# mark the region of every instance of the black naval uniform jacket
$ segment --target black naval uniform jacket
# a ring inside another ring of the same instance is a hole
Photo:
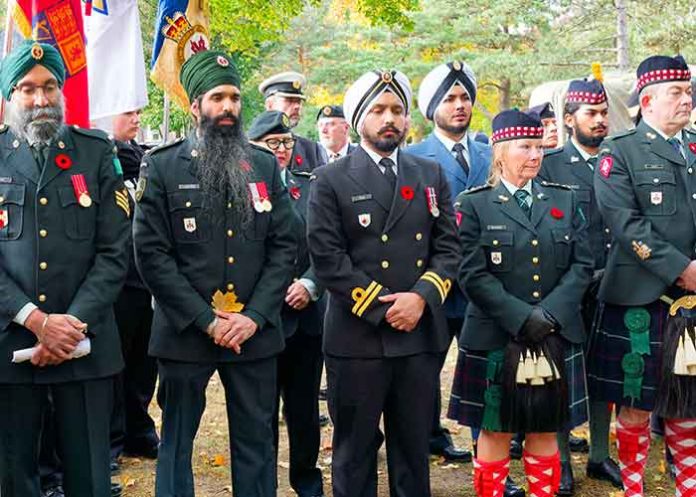
[[[600,150],[600,162],[595,171],[594,182],[599,209],[614,237],[599,295],[600,299],[612,304],[634,306],[651,303],[667,292],[695,255],[696,245],[696,132],[684,130],[684,158],[660,135],[642,120],[634,130],[606,139]]]
[[[0,231],[0,375],[0,383],[53,383],[100,378],[117,374],[123,366],[119,336],[112,308],[126,276],[129,226],[127,196],[112,142],[101,132],[64,126],[50,147],[42,174],[28,144],[2,125],[0,132],[0,206],[5,222]],[[87,324],[91,342],[91,354],[78,359],[65,361],[59,365],[37,368],[28,363],[11,364],[12,351],[35,346],[38,340],[33,333],[12,321],[18,312],[30,301],[47,313],[71,314]],[[92,203],[86,208],[79,204],[71,181],[74,175],[83,175]],[[61,169],[59,163],[69,168]]]
[[[586,221],[587,235],[595,260],[595,268],[600,269],[604,268],[608,251],[611,245],[611,236],[610,229],[604,224],[598,208],[593,185],[593,171],[576,148],[572,141],[568,140],[564,147],[547,151],[544,156],[538,179],[568,186],[575,191],[579,207],[582,211]]]
[[[310,195],[308,233],[310,253],[316,276],[329,292],[324,331],[324,352],[332,356],[362,358],[397,357],[426,352],[442,352],[451,343],[443,306],[459,264],[459,249],[451,199],[446,179],[438,164],[399,151],[396,191],[392,192],[379,168],[361,147],[350,155],[317,170]],[[417,328],[408,333],[395,330],[384,319],[390,304],[381,303],[377,297],[398,292],[416,292],[428,303]],[[428,208],[426,187],[434,190],[439,215],[435,217]]]
[[[220,199],[206,212],[197,174],[198,152],[191,137],[159,148],[145,155],[139,180],[134,228],[136,262],[145,283],[155,298],[155,306],[149,352],[155,357],[173,360],[195,362],[241,361],[270,357],[280,352],[284,345],[280,311],[291,276],[296,251],[295,218],[287,192],[281,181],[279,168],[273,155],[256,147],[251,147],[250,182],[265,182],[272,206],[271,212],[254,213],[251,225],[241,230],[233,209],[234,198]],[[214,318],[212,299],[217,290],[236,293],[237,301],[245,304],[242,313],[259,324],[254,336],[242,345],[242,353],[238,356],[234,351],[216,345],[205,331]]]
[[[459,281],[469,300],[465,322],[460,339],[460,345],[470,350],[487,351],[504,347],[512,337],[516,337],[535,306],[540,306],[549,312],[559,324],[561,335],[572,343],[581,344],[585,340],[581,309],[582,297],[591,279],[594,265],[576,195],[566,187],[533,181],[532,213],[529,219],[503,184],[493,187],[488,185],[471,189],[460,194],[455,203],[460,221],[459,231],[463,253],[463,260],[459,273]]]
[[[315,169],[328,163],[328,156],[324,148],[318,143],[304,137],[294,135],[295,143],[289,166],[290,169],[296,171],[305,171],[310,172]]]
[[[282,317],[283,327],[286,339],[295,334],[298,330],[306,335],[313,336],[321,335],[323,327],[323,315],[325,311],[325,291],[318,281],[311,266],[310,261],[306,235],[307,217],[307,210],[311,185],[309,173],[286,171],[286,184],[294,211],[297,215],[295,231],[298,237],[297,253],[293,270],[293,279],[309,279],[315,284],[319,299],[311,302],[303,309],[297,310],[283,303]]]

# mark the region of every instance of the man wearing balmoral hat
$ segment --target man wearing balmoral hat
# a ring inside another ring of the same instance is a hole
[[[330,291],[324,329],[324,349],[328,383],[328,407],[334,423],[332,473],[333,496],[377,496],[377,452],[383,439],[379,430],[380,417],[384,416],[391,496],[430,496],[428,441],[441,354],[451,343],[443,305],[455,277],[459,261],[453,206],[444,171],[435,163],[398,150],[406,135],[411,104],[411,84],[400,71],[379,70],[365,73],[346,92],[343,105],[346,118],[361,137],[360,147],[352,154],[315,171],[308,212],[308,243],[316,277]]]
[[[263,81],[258,88],[265,98],[265,107],[268,111],[273,110],[283,112],[288,116],[292,128],[296,127],[300,120],[303,106],[307,97],[304,93],[306,78],[300,73],[290,71],[276,74]],[[315,142],[301,136],[295,135],[296,142],[289,166],[291,170],[299,170],[310,171],[328,162],[328,157],[322,146]]]
[[[205,51],[195,54],[182,65],[180,80],[189,97],[197,128],[189,137],[161,147],[145,156],[138,182],[134,238],[138,268],[155,301],[150,354],[158,359],[160,382],[158,397],[163,413],[155,492],[156,497],[194,496],[194,484],[191,463],[193,443],[205,405],[206,386],[216,370],[225,390],[230,438],[232,485],[235,496],[267,497],[276,495],[276,464],[272,426],[276,401],[276,358],[284,346],[280,314],[296,255],[295,217],[274,156],[266,150],[250,145],[242,132],[240,78],[231,58],[223,52]]]
[[[600,304],[595,341],[590,354],[590,392],[597,399],[615,403],[620,408],[616,431],[619,461],[626,497],[643,496],[643,479],[650,442],[649,418],[662,388],[659,381],[667,376],[660,368],[667,358],[663,356],[663,340],[670,302],[688,293],[696,293],[696,264],[694,250],[696,243],[696,134],[687,129],[692,103],[689,69],[683,57],[650,56],[638,66],[637,73],[639,102],[642,119],[635,129],[610,137],[601,145],[598,164],[594,172],[594,184],[599,210],[614,239],[608,255],[605,273],[599,291]],[[675,459],[677,495],[694,495],[693,461],[696,456],[696,424],[691,420],[673,419],[675,412],[660,413],[665,419],[666,442]],[[688,360],[696,363],[696,352]]]
[[[0,91],[7,102],[6,123],[0,126],[0,235],[0,328],[0,454],[0,487],[3,497],[40,496],[38,461],[43,412],[52,400],[54,435],[63,466],[63,488],[67,497],[102,497],[110,495],[109,419],[112,407],[114,377],[123,367],[119,337],[112,308],[126,276],[130,207],[113,143],[101,132],[65,126],[63,92],[65,69],[61,54],[51,45],[27,41],[18,46],[3,60],[0,72]],[[31,348],[26,361],[20,363],[15,351]]]

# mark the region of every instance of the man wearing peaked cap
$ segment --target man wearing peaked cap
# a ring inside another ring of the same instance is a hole
[[[263,81],[258,88],[265,98],[265,109],[283,112],[288,116],[292,128],[296,127],[300,120],[304,102],[307,98],[304,92],[306,84],[306,78],[300,73],[290,71],[276,74]],[[290,170],[310,171],[328,162],[328,157],[322,146],[313,141],[301,136],[295,135],[296,142],[290,164]]]
[[[558,147],[558,127],[554,106],[549,102],[529,108],[527,112],[536,114],[541,121],[544,127],[544,137],[542,141],[542,144],[545,149],[552,149]]]
[[[554,183],[568,185],[576,191],[580,207],[587,222],[588,237],[595,257],[595,271],[593,280],[583,300],[583,314],[589,343],[591,328],[597,304],[597,293],[603,272],[611,239],[608,228],[604,225],[597,206],[593,184],[593,173],[598,164],[600,145],[608,133],[608,117],[609,109],[606,92],[600,80],[571,80],[566,96],[563,117],[570,136],[564,147],[546,151],[538,178]],[[618,488],[622,487],[619,466],[609,457],[608,444],[611,410],[605,401],[592,401],[590,405],[590,432],[591,446],[587,469],[587,477],[609,481]],[[574,449],[568,432],[558,434],[562,465],[562,476],[558,495],[573,495],[574,483],[569,451]],[[587,451],[587,443],[581,439],[577,440],[583,442]]]
[[[320,139],[320,143],[329,157],[329,162],[332,162],[349,154],[358,147],[350,142],[350,127],[345,118],[342,106],[336,105],[326,105],[321,108],[317,114],[317,120],[316,124]]]
[[[297,251],[294,214],[274,156],[267,151],[249,144],[242,130],[240,77],[227,53],[205,50],[194,55],[183,64],[179,78],[189,98],[196,128],[187,138],[155,149],[144,157],[136,193],[137,204],[133,232],[138,268],[155,301],[150,354],[157,358],[160,378],[158,397],[162,408],[161,441],[158,456],[155,493],[156,497],[194,496],[194,480],[191,462],[194,439],[205,407],[205,391],[212,374],[219,373],[225,391],[230,439],[232,486],[235,496],[267,497],[276,495],[276,464],[273,442],[277,357],[285,345],[280,314]]]
[[[477,142],[467,134],[470,124],[477,91],[476,77],[469,65],[461,61],[453,61],[436,67],[425,76],[420,86],[418,96],[418,106],[423,116],[434,123],[434,130],[424,141],[408,148],[408,152],[420,157],[438,162],[445,172],[453,198],[466,189],[484,184],[488,176],[491,150],[490,146]],[[440,424],[441,403],[438,389],[431,433],[430,449],[432,453],[456,461],[467,461],[472,458],[469,452],[456,449],[447,429]],[[458,288],[454,288],[445,304],[451,336],[458,336],[461,329],[466,307],[464,296]],[[445,353],[441,359],[444,365]]]
[[[298,248],[292,275],[293,280],[287,289],[281,316],[285,338],[285,348],[278,358],[277,402],[274,423],[274,434],[277,453],[279,434],[279,399],[283,398],[283,415],[289,438],[289,481],[293,489],[301,497],[317,497],[323,494],[322,472],[317,466],[320,444],[319,392],[323,362],[321,350],[322,342],[323,314],[325,309],[324,292],[319,285],[310,264],[306,238],[306,226],[307,208],[311,185],[308,173],[293,172],[288,169],[294,143],[287,115],[278,111],[265,111],[254,119],[247,134],[251,142],[272,152],[280,165],[282,179],[288,190],[296,219],[295,230],[298,240]]]
[[[126,275],[130,208],[119,163],[114,154],[114,145],[104,133],[65,126],[62,88],[66,74],[61,55],[52,45],[26,41],[14,49],[1,63],[0,90],[7,101],[6,123],[0,126],[0,239],[0,330],[0,460],[0,487],[3,497],[40,496],[38,443],[43,430],[42,415],[52,402],[52,433],[63,464],[63,487],[50,490],[57,495],[101,497],[110,495],[109,420],[112,406],[114,377],[123,367],[119,337],[112,309]],[[31,348],[29,361],[13,362],[13,352]]]
[[[600,148],[598,165],[594,173],[594,183],[599,210],[613,237],[599,293],[600,304],[594,341],[590,355],[590,392],[597,399],[612,402],[621,407],[617,419],[617,441],[624,489],[627,497],[643,495],[643,478],[650,441],[649,415],[669,388],[662,383],[675,375],[660,368],[675,359],[664,355],[663,343],[676,343],[679,337],[667,336],[665,328],[670,302],[686,294],[696,294],[696,262],[694,254],[696,243],[696,135],[687,128],[692,105],[691,73],[683,58],[657,55],[645,59],[637,68],[639,102],[642,119],[635,129],[606,139]],[[696,447],[683,441],[696,439],[696,430],[693,420],[672,419],[685,417],[669,409],[657,412],[665,418],[666,442],[675,459],[677,495],[693,494],[693,460],[696,455]]]
[[[352,84],[344,96],[344,115],[361,137],[360,147],[352,154],[315,171],[308,212],[308,243],[316,277],[330,292],[325,320],[324,349],[328,383],[328,404],[334,425],[332,476],[334,497],[377,496],[377,452],[382,441],[378,423],[384,415],[391,496],[429,497],[428,443],[440,357],[451,341],[443,306],[459,261],[452,202],[444,173],[437,164],[398,150],[407,132],[412,88],[403,72],[369,71]]]

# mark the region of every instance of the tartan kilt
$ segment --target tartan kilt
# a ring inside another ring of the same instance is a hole
[[[460,424],[476,428],[481,428],[484,410],[484,394],[487,387],[487,351],[474,351],[460,348],[453,383],[448,412],[448,418],[456,421]],[[579,344],[573,344],[563,339],[565,347],[565,363],[569,405],[569,426],[565,427],[558,426],[558,432],[564,428],[571,429],[584,423],[588,420],[588,398],[586,384],[585,363],[583,347]]]
[[[664,328],[667,320],[669,306],[661,301],[657,301],[650,304],[642,306],[650,315],[649,337],[650,355],[643,355],[644,367],[640,400],[623,396],[624,372],[622,368],[622,362],[624,355],[631,352],[630,335],[624,323],[624,316],[629,307],[600,302],[596,322],[597,326],[593,334],[593,340],[588,353],[588,382],[590,397],[594,400],[604,401],[649,411],[654,409],[661,375],[662,361],[662,345]]]

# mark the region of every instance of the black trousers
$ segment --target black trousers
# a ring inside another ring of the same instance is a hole
[[[278,396],[283,398],[283,414],[288,432],[290,459],[289,478],[291,486],[300,497],[314,497],[323,495],[322,472],[316,467],[320,445],[320,430],[318,397],[323,363],[322,350],[322,336],[307,336],[299,330],[287,339],[285,350],[278,356]],[[279,428],[279,403],[276,403],[274,430],[276,453],[278,448]]]
[[[430,497],[428,442],[440,355],[424,353],[405,357],[368,359],[325,357],[328,385],[328,405],[334,426],[333,439],[332,483],[334,497],[377,497],[377,452],[382,441],[379,425],[382,414],[384,419],[390,491],[392,497]]]
[[[125,362],[125,369],[117,378],[115,386],[115,397],[112,417],[111,440],[112,457],[118,457],[124,449],[128,452],[138,452],[143,447],[156,446],[159,440],[156,432],[154,420],[149,415],[148,408],[154,394],[157,376],[157,361],[148,355],[148,348],[151,332],[152,316],[151,297],[147,290],[125,286],[114,306],[115,315],[121,339],[122,349]]]
[[[113,394],[113,377],[103,379],[87,380],[48,385],[20,385],[0,384],[0,491],[1,497],[38,497],[40,493],[39,470],[39,454],[42,432],[49,429],[49,425],[44,425],[43,420],[48,410],[50,394],[53,408],[52,419],[54,432],[45,434],[55,437],[57,454],[62,462],[64,491],[68,497],[110,497],[109,416],[112,408]]]
[[[195,496],[192,466],[192,456],[193,444],[206,403],[206,388],[212,375],[217,371],[221,379],[225,392],[230,445],[233,494],[248,497],[267,497],[276,495],[276,464],[272,425],[276,399],[276,357],[252,361],[233,363],[189,363],[159,359],[158,364],[160,383],[157,398],[163,413],[160,444],[157,465],[155,493],[156,497],[191,497]]]
[[[429,444],[431,452],[444,449],[453,444],[449,431],[441,423],[441,403],[442,405],[440,374],[445,363],[449,348],[440,355],[435,398],[433,412]],[[462,318],[448,318],[448,328],[452,337],[458,340],[464,319]]]

